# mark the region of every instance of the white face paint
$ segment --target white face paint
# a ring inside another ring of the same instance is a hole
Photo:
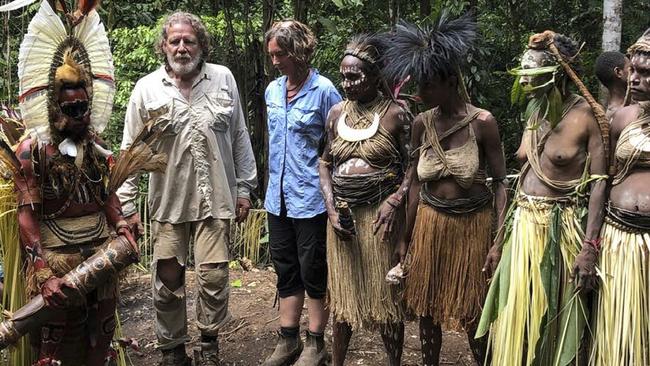
[[[359,86],[367,80],[366,74],[364,73],[362,69],[356,66],[349,66],[345,67],[341,67],[340,72],[342,76],[343,82],[342,80],[341,86],[344,90],[349,89],[354,86]]]
[[[542,67],[557,65],[552,55],[544,51],[532,50],[528,49],[522,56],[520,66],[521,64],[521,69],[534,69]],[[546,83],[551,80],[553,76],[551,72],[546,74],[536,75],[537,76],[522,75],[519,80],[520,84],[525,87],[533,88]]]

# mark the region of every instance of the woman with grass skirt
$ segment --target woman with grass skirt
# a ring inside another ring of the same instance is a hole
[[[402,303],[399,294],[401,288],[387,284],[384,277],[399,258],[396,254],[397,243],[403,228],[405,200],[409,181],[403,177],[407,158],[405,147],[410,119],[401,105],[395,102],[382,74],[382,58],[385,42],[381,35],[361,35],[352,39],[345,51],[339,68],[346,99],[331,109],[326,127],[327,141],[320,163],[321,186],[329,217],[327,237],[329,307],[334,317],[333,332],[333,365],[342,366],[353,330],[363,328],[380,331],[387,353],[388,365],[400,366],[404,330]]]
[[[400,242],[400,253],[407,253],[404,260],[405,282],[404,298],[409,310],[419,317],[423,365],[438,365],[442,338],[442,327],[455,328],[463,327],[469,336],[470,346],[477,361],[483,363],[486,340],[475,340],[474,335],[481,307],[487,290],[486,279],[481,269],[492,242],[493,200],[499,223],[503,223],[506,204],[505,183],[505,163],[496,121],[490,112],[472,105],[464,88],[460,68],[476,37],[476,23],[467,15],[454,20],[445,13],[431,24],[421,27],[405,22],[400,23],[392,36],[392,46],[386,57],[392,80],[404,80],[408,75],[418,83],[418,93],[428,110],[415,118],[412,129],[411,143],[413,154],[409,170],[412,180],[409,195],[406,230]],[[495,199],[485,182],[488,172],[492,177]]]
[[[598,271],[600,286],[595,319],[595,339],[590,361],[591,365],[603,366],[650,365],[650,185],[650,115],[650,32],[646,32],[628,51],[631,61],[629,80],[631,97],[638,103],[618,110],[614,115],[611,127],[611,150],[614,168],[605,220],[601,233],[602,238]]]
[[[584,364],[587,352],[581,352],[582,338],[590,335],[584,331],[589,312],[585,305],[586,293],[596,284],[595,269],[605,193],[605,152],[599,125],[591,108],[599,108],[587,90],[585,99],[569,92],[568,83],[576,79],[582,92],[586,90],[574,71],[578,65],[578,46],[566,36],[548,31],[532,36],[521,60],[521,68],[512,71],[517,77],[512,94],[513,102],[527,105],[524,116],[526,127],[518,155],[523,164],[514,200],[504,227],[504,240],[495,244],[488,255],[485,270],[494,273],[477,333],[477,338],[490,331],[492,365],[566,365],[572,363]]]

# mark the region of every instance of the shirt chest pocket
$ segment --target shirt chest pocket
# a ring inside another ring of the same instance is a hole
[[[223,91],[217,92],[210,92],[206,94],[204,109],[206,113],[204,115],[207,124],[213,131],[221,133],[228,131],[234,110],[234,101],[227,92]]]
[[[321,120],[318,107],[294,107],[290,113],[290,128],[298,133],[306,135],[318,135],[322,132],[324,123]]]

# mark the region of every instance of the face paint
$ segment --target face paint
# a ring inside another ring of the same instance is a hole
[[[633,100],[638,101],[645,101],[650,100],[650,55],[642,53],[635,53],[632,57],[630,61],[629,77],[630,91]]]
[[[349,67],[341,67],[340,72],[343,80],[341,85],[344,90],[349,89],[355,86],[361,85],[362,83],[366,82],[367,78],[365,73],[359,67],[355,66]]]
[[[366,73],[363,68],[364,62],[355,56],[349,55],[343,58],[339,69],[342,79],[341,86],[349,100],[358,100],[364,102],[374,99],[377,94],[377,77],[371,74]]]
[[[536,69],[544,67],[553,66],[557,65],[557,63],[552,55],[547,52],[529,49],[522,55],[521,62],[521,69],[524,70]],[[524,87],[524,91],[530,91],[531,95],[533,95],[546,92],[547,88],[538,88],[546,84],[553,79],[553,73],[548,72],[538,75],[522,75],[519,82]]]

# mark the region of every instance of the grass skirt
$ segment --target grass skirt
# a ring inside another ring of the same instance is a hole
[[[409,310],[419,317],[433,317],[434,323],[444,325],[449,328],[457,328],[458,324],[464,325],[477,320],[487,291],[486,278],[481,270],[491,245],[492,213],[491,204],[471,213],[460,215],[444,213],[424,203],[420,203],[418,209],[411,242],[405,266],[406,276],[404,297]]]
[[[375,329],[379,326],[388,325],[403,321],[404,315],[400,297],[400,286],[387,284],[384,277],[391,268],[391,262],[395,247],[402,234],[404,210],[402,209],[396,213],[393,233],[387,242],[381,241],[381,232],[374,236],[372,224],[376,217],[379,205],[352,207],[357,235],[352,241],[339,240],[328,221],[327,237],[328,281],[329,307],[337,322],[347,322],[354,329],[364,328]]]
[[[602,230],[602,244],[599,268],[601,283],[595,320],[595,336],[594,347],[590,365],[602,366],[650,365],[650,233],[628,228],[607,218]]]
[[[584,299],[576,295],[569,276],[576,256],[580,250],[583,237],[581,210],[566,199],[554,199],[521,195],[517,200],[506,221],[506,232],[501,260],[492,280],[476,337],[484,335],[491,329],[490,341],[493,365],[567,365],[575,359],[580,348],[583,331],[588,318],[588,311],[584,306]]]

